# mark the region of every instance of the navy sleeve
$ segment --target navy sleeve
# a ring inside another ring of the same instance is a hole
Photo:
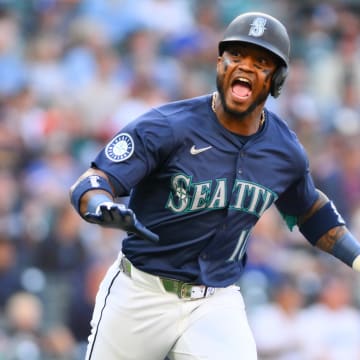
[[[159,166],[164,162],[169,155],[173,147],[174,139],[172,130],[167,119],[155,110],[151,110],[126,126],[112,138],[106,146],[101,150],[92,163],[93,166],[109,174],[118,192],[115,196],[121,196],[128,195],[131,189],[141,181],[144,177],[148,176]]]
[[[293,217],[295,218],[306,213],[318,198],[318,193],[314,184],[314,182],[310,172],[309,161],[308,156],[305,149],[298,139],[295,133],[291,132],[292,134],[294,147],[295,151],[292,152],[292,157],[294,161],[294,174],[296,170],[297,175],[288,188],[280,194],[275,204],[280,212],[287,221],[288,226],[289,225],[288,218]]]
[[[314,183],[309,170],[307,170],[303,177],[293,184],[277,199],[276,204],[279,211],[285,216],[293,216],[297,217],[305,213],[314,203],[317,200],[318,196]]]

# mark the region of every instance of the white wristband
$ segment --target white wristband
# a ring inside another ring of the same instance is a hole
[[[360,272],[360,255],[358,255],[354,260],[352,264],[352,268],[355,270]]]

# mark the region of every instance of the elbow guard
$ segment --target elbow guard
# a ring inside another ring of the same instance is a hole
[[[72,189],[70,195],[71,202],[74,207],[80,215],[80,202],[81,198],[87,191],[92,190],[104,190],[110,194],[114,194],[111,187],[107,180],[102,177],[98,175],[91,175],[78,182]],[[96,204],[89,204],[93,208]],[[109,200],[113,200],[110,197]],[[103,197],[102,201],[105,199]]]
[[[328,202],[303,223],[299,227],[300,231],[309,242],[313,245],[315,245],[319,238],[331,229],[337,226],[345,225],[345,222],[341,215],[338,212],[332,201]]]

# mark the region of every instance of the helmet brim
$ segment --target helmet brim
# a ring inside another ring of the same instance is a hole
[[[289,59],[282,54],[276,47],[266,41],[264,41],[260,39],[256,39],[256,41],[255,42],[253,37],[245,37],[247,36],[241,37],[237,36],[235,39],[228,38],[225,40],[219,42],[218,51],[220,57],[226,49],[226,47],[243,43],[252,44],[250,45],[258,46],[267,51],[268,51],[277,57],[282,64],[286,67],[288,67]]]

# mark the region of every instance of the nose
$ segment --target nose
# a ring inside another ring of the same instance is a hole
[[[250,71],[253,69],[254,65],[254,60],[252,56],[250,55],[244,55],[240,60],[238,66],[240,68],[243,70]]]

